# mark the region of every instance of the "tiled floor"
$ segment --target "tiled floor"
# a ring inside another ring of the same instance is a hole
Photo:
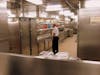
[[[59,44],[59,50],[62,51],[68,52],[71,56],[76,57],[77,55],[77,43],[76,38],[77,40],[77,35],[72,36],[74,37],[69,37]]]

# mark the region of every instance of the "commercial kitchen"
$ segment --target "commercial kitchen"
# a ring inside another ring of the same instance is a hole
[[[100,1],[98,0],[0,0],[0,75],[100,75],[100,24]],[[59,51],[58,53],[54,55],[52,51],[52,43],[53,35],[52,37],[53,24],[56,24],[59,30]]]

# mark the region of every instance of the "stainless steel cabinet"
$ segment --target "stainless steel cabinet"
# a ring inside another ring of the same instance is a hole
[[[42,51],[49,50],[51,46],[50,40],[51,42],[50,38],[51,40],[51,31],[53,30],[49,29],[43,29],[45,30],[41,30],[37,31],[37,35],[38,43],[38,47],[39,53]],[[49,43],[50,43],[50,44],[49,45]]]
[[[81,9],[79,12],[79,28],[78,41],[79,39],[78,44],[78,57],[82,58],[80,59],[95,60],[99,60],[100,62],[100,8],[88,8],[84,9]]]
[[[48,47],[49,43],[49,39],[45,39],[45,50],[48,50],[49,46]]]
[[[47,41],[49,42],[48,45],[48,49],[52,48],[52,38],[51,38]]]
[[[38,44],[39,53],[45,50],[45,41],[44,40],[40,40],[39,39]]]

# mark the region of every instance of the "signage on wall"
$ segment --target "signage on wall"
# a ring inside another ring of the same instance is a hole
[[[100,16],[93,16],[91,17],[90,18],[90,24],[100,24]]]

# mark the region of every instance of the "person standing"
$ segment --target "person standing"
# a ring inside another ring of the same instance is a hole
[[[59,30],[56,24],[53,24],[52,37],[53,35],[52,44],[52,49],[54,54],[57,54],[55,53],[59,52],[58,44],[59,38]]]

